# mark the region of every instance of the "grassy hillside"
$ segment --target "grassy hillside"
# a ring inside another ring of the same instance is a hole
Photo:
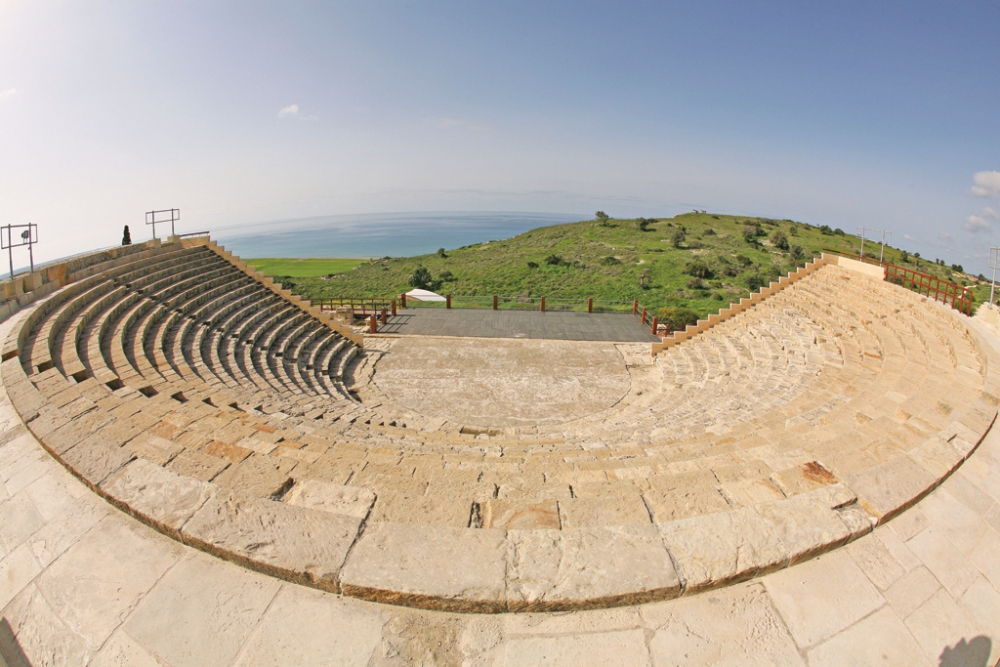
[[[827,248],[857,253],[859,238],[842,232],[791,221],[691,213],[668,219],[589,221],[539,228],[514,237],[416,257],[375,260],[310,278],[261,260],[248,260],[274,275],[297,294],[310,299],[333,297],[390,297],[411,289],[410,278],[420,266],[431,274],[430,290],[457,295],[491,295],[594,299],[626,301],[637,299],[647,308],[688,307],[703,316],[748,295],[755,288],[795,268]],[[949,267],[886,247],[886,260],[964,284],[977,283],[975,279]],[[866,243],[866,255],[879,256],[879,244]],[[977,290],[980,300],[988,297],[989,285]]]

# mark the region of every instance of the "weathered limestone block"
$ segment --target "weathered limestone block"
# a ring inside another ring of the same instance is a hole
[[[218,490],[217,486],[189,477],[178,475],[144,459],[140,458],[133,461],[99,485],[101,490],[111,498],[115,505],[146,522],[167,535],[179,540],[181,526]]]
[[[858,495],[859,503],[870,513],[880,518],[880,523],[886,521],[916,503],[919,498],[935,484],[935,478],[909,457],[900,456],[855,475],[846,480],[851,489]]]
[[[855,503],[856,497],[842,483],[783,500],[760,504],[754,508],[764,521],[769,532],[779,540],[789,556],[791,565],[845,543],[851,538],[854,531],[846,525],[835,508]]]
[[[270,497],[286,488],[290,480],[290,472],[298,463],[288,459],[265,457],[254,455],[238,464],[234,464],[222,473],[213,481],[220,485],[263,498]]]
[[[285,504],[351,516],[362,520],[367,517],[376,498],[375,494],[368,489],[361,487],[341,485],[313,478],[309,478],[296,481],[293,487],[281,499]]]
[[[508,530],[523,529],[551,529],[558,530],[560,526],[558,506],[555,500],[544,500],[540,502],[516,502],[500,500],[490,500],[480,505],[480,519],[482,528],[504,528]]]
[[[786,566],[789,561],[789,553],[761,516],[751,506],[736,510],[699,516],[657,524],[658,528],[670,553],[677,564],[687,593],[748,579],[771,570]]]
[[[337,592],[337,576],[357,535],[362,520],[354,517],[300,507],[291,507],[283,503],[254,497],[246,493],[230,490],[221,490],[214,495],[182,526],[181,533],[183,541],[226,559],[271,575]]]
[[[389,523],[370,524],[353,549],[340,577],[342,590],[346,594],[374,601],[458,612],[499,612],[505,609],[505,531],[497,529],[476,529]]]
[[[196,451],[184,450],[168,463],[166,468],[180,475],[193,477],[203,481],[211,481],[230,465],[228,461]]]
[[[949,474],[963,462],[968,451],[972,447],[963,447],[970,444],[956,436],[950,442],[936,437],[927,439],[908,452],[909,456],[917,463],[931,474],[939,479]]]
[[[642,498],[637,492],[633,494],[620,494],[610,491],[604,497],[581,497],[559,501],[563,529],[569,529],[602,526],[638,525],[650,525],[651,519]]]
[[[129,441],[123,448],[132,452],[137,456],[148,460],[159,466],[164,466],[181,452],[184,448],[174,442],[150,433],[145,433]]]
[[[135,458],[134,454],[107,442],[98,436],[92,435],[85,438],[75,446],[61,454],[62,461],[76,474],[92,486],[97,486],[106,478]]]
[[[702,514],[717,513],[731,508],[729,504],[718,488],[703,486],[661,491],[653,491],[644,493],[644,497],[653,514],[653,519],[658,523],[681,519]]]
[[[660,535],[654,525],[642,525],[586,528],[574,530],[508,530],[507,545],[507,606],[510,611],[535,611],[596,608],[615,605],[636,604],[674,597],[680,593],[680,580]]]

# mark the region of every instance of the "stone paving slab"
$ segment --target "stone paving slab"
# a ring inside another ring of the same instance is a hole
[[[583,341],[634,342],[659,342],[659,338],[652,335],[650,327],[642,325],[640,320],[628,313],[584,313],[561,311],[494,310],[486,309],[448,309],[433,307],[416,307],[397,311],[397,315],[379,328],[379,334],[487,338],[508,338]]]

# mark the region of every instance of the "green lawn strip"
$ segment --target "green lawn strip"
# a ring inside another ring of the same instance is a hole
[[[616,301],[628,304],[635,300],[654,313],[663,306],[690,308],[703,317],[749,295],[754,284],[766,284],[828,249],[857,254],[859,241],[856,236],[799,222],[750,217],[691,213],[647,222],[644,231],[637,220],[611,219],[604,225],[595,220],[539,228],[505,240],[488,242],[416,257],[374,259],[338,271],[323,269],[306,278],[291,273],[292,265],[264,270],[271,275],[291,277],[281,281],[295,293],[312,300],[335,297],[389,298],[412,289],[409,280],[419,266],[431,272],[430,290],[456,296],[503,296],[512,297]],[[978,285],[976,278],[940,264],[886,246],[885,261],[966,285]],[[880,245],[868,241],[865,255],[879,257]],[[975,289],[977,303],[988,297],[988,286]],[[790,255],[795,246],[801,247],[802,259],[797,261]],[[702,277],[693,276],[699,263],[703,265]],[[782,248],[781,234],[788,241],[788,250]],[[287,263],[293,260],[267,260]]]
[[[307,258],[303,259],[289,258],[254,258],[244,260],[250,265],[270,276],[285,276],[293,278],[310,278],[343,273],[369,261],[368,259],[339,258]]]

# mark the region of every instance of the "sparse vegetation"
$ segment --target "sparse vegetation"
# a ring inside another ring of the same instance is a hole
[[[410,289],[410,280],[420,267],[426,271],[425,284],[447,284],[447,290],[455,296],[500,294],[510,296],[593,299],[628,303],[637,298],[647,309],[686,308],[702,318],[790,271],[828,247],[857,254],[859,239],[802,223],[695,213],[660,220],[643,233],[635,220],[600,219],[541,228],[504,240],[447,250],[444,257],[436,253],[416,257],[369,260],[247,260],[271,275],[292,277],[281,280],[304,298],[345,297],[389,297]],[[945,279],[958,269],[924,262],[922,267],[913,263],[917,253],[907,253],[912,267]],[[321,262],[309,277],[296,275],[289,267]],[[774,243],[775,231],[795,237],[785,252]],[[901,250],[885,247],[886,261],[901,264]],[[989,285],[977,287],[977,301],[988,297]],[[672,236],[679,230],[686,239],[675,247]],[[753,243],[747,244],[743,236],[744,228],[751,230]],[[758,244],[765,231],[772,245]]]

